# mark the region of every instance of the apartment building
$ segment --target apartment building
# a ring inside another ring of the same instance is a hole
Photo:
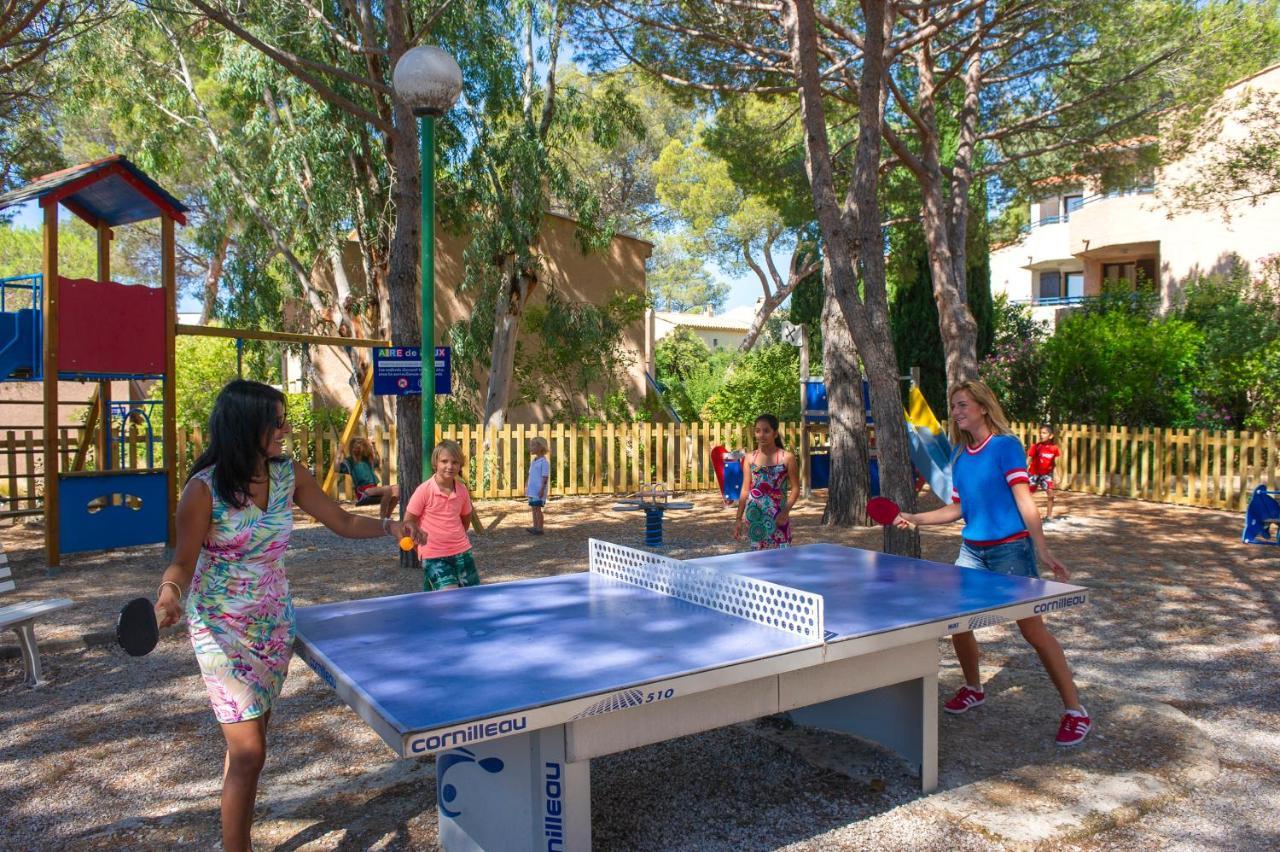
[[[1207,161],[1250,132],[1250,107],[1261,100],[1280,99],[1280,67],[1280,63],[1232,84],[1218,101],[1214,137],[1180,160],[1145,171],[1141,166],[1143,150],[1160,143],[1156,138],[1137,139],[1104,153],[1114,161],[1131,165],[1116,171],[1121,175],[1065,176],[1044,183],[1045,193],[1030,204],[1030,223],[1016,242],[991,249],[992,294],[1005,293],[1013,302],[1029,304],[1037,319],[1055,322],[1061,313],[1100,293],[1105,281],[1119,281],[1134,287],[1141,279],[1157,287],[1163,311],[1173,306],[1186,282],[1200,275],[1228,271],[1240,264],[1253,272],[1264,258],[1280,252],[1280,195],[1236,199],[1213,205],[1188,205],[1181,190],[1196,184]]]

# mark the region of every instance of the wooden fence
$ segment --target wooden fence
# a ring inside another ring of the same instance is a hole
[[[1167,428],[1066,425],[1057,428],[1057,441],[1061,449],[1057,475],[1059,486],[1067,490],[1206,508],[1244,511],[1252,489],[1263,483],[1273,490],[1280,488],[1280,436],[1275,433],[1215,431]],[[1012,427],[1027,447],[1038,438],[1038,425],[1021,423]]]
[[[465,478],[477,498],[508,498],[524,496],[529,461],[528,444],[533,437],[544,437],[550,447],[551,493],[555,495],[609,495],[635,492],[643,483],[662,482],[677,490],[711,490],[717,487],[709,450],[718,445],[740,449],[751,436],[750,425],[718,423],[665,424],[659,423],[624,423],[589,426],[515,424],[496,429],[468,425],[436,427],[438,438],[459,442],[467,459]],[[338,437],[334,431],[316,432],[297,428],[286,443],[293,456],[322,478],[335,457]],[[395,481],[396,430],[376,428],[368,436],[380,456],[382,482]],[[178,432],[179,477],[184,479],[189,465],[205,444],[201,430]],[[351,482],[343,476],[335,487],[341,496],[351,497]],[[787,424],[785,430],[798,435],[799,424]]]
[[[716,488],[709,450],[718,445],[738,450],[751,444],[751,426],[725,423],[615,423],[590,426],[513,424],[497,430],[474,426],[438,426],[438,437],[458,441],[467,457],[466,478],[477,498],[522,497],[529,463],[528,441],[538,435],[550,444],[552,495],[611,495],[635,492],[643,483],[660,482],[682,492]],[[1058,485],[1066,490],[1217,509],[1244,510],[1250,491],[1258,484],[1280,489],[1280,436],[1270,433],[1066,425],[1059,427]],[[0,431],[0,493],[3,515],[39,513],[43,495],[42,438],[39,430]],[[296,429],[288,440],[288,451],[322,480],[337,454],[337,433]],[[177,432],[177,481],[184,481],[192,462],[206,444],[201,429]],[[395,481],[395,430],[378,429],[368,435],[380,454],[382,482]],[[135,429],[117,454],[117,464],[127,468],[146,467],[146,438]],[[63,470],[74,466],[82,429],[63,426],[60,442]],[[1035,423],[1013,424],[1016,435],[1028,446],[1038,437]],[[798,445],[799,423],[786,423],[781,430],[789,446]],[[333,496],[352,497],[350,479],[339,477]],[[96,468],[96,451],[90,446],[81,466]],[[154,458],[161,458],[159,441],[152,443]]]

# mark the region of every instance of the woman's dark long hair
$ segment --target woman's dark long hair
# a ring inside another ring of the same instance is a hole
[[[754,423],[766,423],[775,433],[775,439],[776,449],[784,449],[779,430],[780,426],[778,418],[771,414],[765,413],[757,417]]]
[[[213,467],[212,483],[218,497],[228,504],[241,509],[249,502],[251,480],[258,471],[260,462],[265,456],[264,446],[266,438],[277,426],[277,417],[287,400],[282,392],[266,384],[244,380],[233,380],[224,387],[216,399],[210,417],[208,433],[209,444],[192,465],[191,476],[206,468]]]

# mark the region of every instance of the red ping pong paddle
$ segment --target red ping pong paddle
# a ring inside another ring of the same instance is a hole
[[[886,526],[893,524],[901,512],[897,504],[889,498],[883,497],[874,497],[867,502],[867,513],[870,518],[877,523]]]

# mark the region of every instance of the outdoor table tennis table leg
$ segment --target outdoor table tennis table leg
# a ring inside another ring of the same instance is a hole
[[[586,850],[590,850],[590,760],[567,761],[565,725],[557,726],[483,743],[478,749],[458,748],[436,756],[437,800],[440,845],[447,850]]]
[[[587,717],[532,732],[482,742],[471,748],[457,748],[437,755],[437,795],[441,846],[448,850],[589,850],[591,846],[590,759],[788,710],[798,723],[855,734],[894,750],[919,769],[923,792],[937,788],[938,762],[937,674],[939,661],[937,639],[932,639],[840,657],[794,670],[607,713]]]

